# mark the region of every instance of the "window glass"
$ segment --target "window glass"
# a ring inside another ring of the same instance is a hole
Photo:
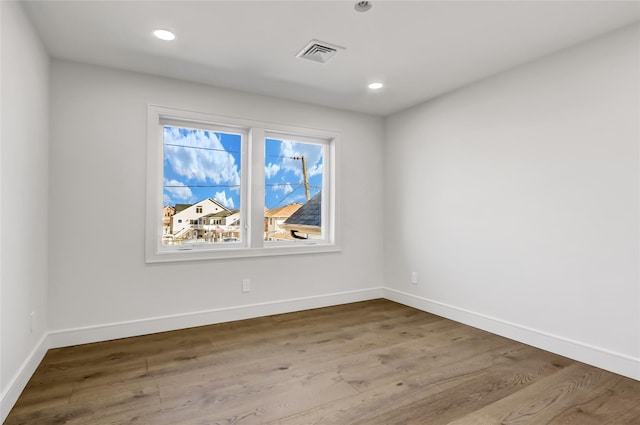
[[[163,130],[164,163],[163,170],[163,211],[172,206],[174,212],[164,232],[162,241],[163,245],[212,244],[240,240],[242,236],[240,222],[241,197],[240,192],[242,135],[212,130],[164,125]]]
[[[324,151],[325,144],[320,141],[316,143],[306,141],[302,142],[293,137],[267,137],[265,142],[265,230],[264,239],[268,241],[294,241],[298,239],[319,239],[323,238],[322,213],[322,193],[324,178]]]

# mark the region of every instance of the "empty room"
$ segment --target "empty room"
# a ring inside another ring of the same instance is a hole
[[[0,2],[0,422],[6,425],[86,424],[211,425],[215,424],[348,425],[640,424],[640,1],[37,1]]]

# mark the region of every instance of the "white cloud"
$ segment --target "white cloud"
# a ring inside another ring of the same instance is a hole
[[[292,192],[293,192],[294,189],[292,187],[288,182],[286,185],[282,186],[282,191],[283,189],[284,194],[288,194]]]
[[[165,127],[165,143],[170,145],[165,146],[165,157],[169,162],[174,172],[181,176],[201,182],[212,181],[216,184],[229,184],[233,190],[239,190],[240,176],[237,164],[233,155],[225,150],[224,146],[213,132],[201,130],[189,130],[172,127]],[[183,146],[170,146],[176,143]],[[190,147],[196,147],[202,149],[194,149]]]
[[[297,176],[302,177],[302,167],[301,160],[293,159],[290,158],[305,156],[306,164],[309,177],[322,173],[322,146],[314,144],[289,141],[282,141],[280,155],[285,157],[282,161],[282,168],[288,171],[292,171]]]
[[[169,205],[173,204],[173,202],[170,196],[165,193],[163,195],[163,205]]]
[[[280,166],[276,164],[269,163],[265,168],[265,175],[268,179],[276,175],[280,170]]]
[[[323,168],[323,167],[322,163],[318,163],[308,169],[308,176],[309,178],[314,176],[317,175],[322,174]]]
[[[173,179],[169,180],[165,178],[164,181],[165,190],[170,193],[171,197],[176,198],[182,200],[189,200],[194,196],[190,188],[185,186],[183,183]],[[165,194],[169,200],[171,199]],[[166,187],[170,185],[172,187]]]
[[[287,184],[280,184],[272,186],[272,190],[275,191],[281,191],[285,194],[287,194],[293,192],[294,190],[290,183],[285,183]]]
[[[224,206],[229,209],[234,209],[234,203],[232,198],[230,197],[227,198],[226,191],[221,191],[223,192],[217,192],[213,198]]]

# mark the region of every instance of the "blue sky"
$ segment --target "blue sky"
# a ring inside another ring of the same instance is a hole
[[[294,202],[302,203],[306,202],[305,192],[303,182],[302,161],[294,158],[305,155],[310,188],[310,196],[312,197],[322,188],[322,174],[323,168],[322,145],[296,142],[291,140],[275,139],[267,139],[265,147],[265,206],[269,209],[284,206]]]
[[[164,177],[163,200],[164,205],[174,205],[178,203],[191,204],[207,198],[213,198],[230,209],[240,209],[241,141],[241,136],[237,134],[164,126]],[[266,140],[265,151],[265,204],[268,209],[287,205],[293,202],[305,203],[306,199],[304,191],[301,160],[293,158],[305,155],[309,177],[311,197],[321,189],[323,162],[321,145],[274,138]]]
[[[164,178],[163,201],[164,205],[174,205],[178,203],[191,204],[207,198],[213,198],[230,209],[239,209],[240,180],[241,164],[240,158],[241,152],[241,136],[236,134],[218,133],[208,131],[164,126]]]

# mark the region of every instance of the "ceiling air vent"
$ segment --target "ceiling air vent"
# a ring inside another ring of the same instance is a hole
[[[327,63],[335,56],[338,50],[344,50],[344,47],[342,47],[317,40],[313,40],[305,46],[296,56],[297,57],[310,60],[321,63]]]

